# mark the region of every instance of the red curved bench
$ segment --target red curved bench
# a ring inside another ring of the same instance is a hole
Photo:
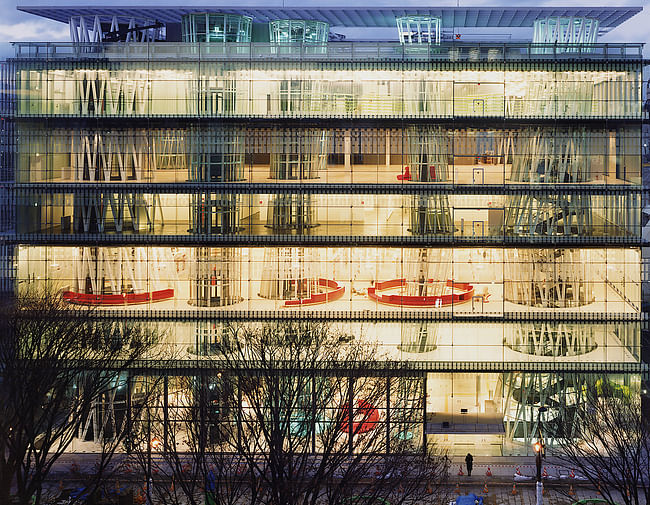
[[[141,293],[115,294],[104,294],[100,295],[72,292],[74,291],[64,291],[62,295],[64,300],[70,303],[82,305],[104,306],[127,305],[161,301],[170,299],[174,297],[174,289],[165,289],[156,291]]]
[[[340,427],[341,431],[349,432],[351,427],[353,435],[369,432],[376,428],[379,422],[379,412],[377,408],[365,400],[359,399],[357,401],[359,413],[363,415],[363,421],[354,422],[354,417],[350,421],[350,404],[348,403],[343,406],[345,414]]]
[[[319,278],[318,281],[318,285],[324,287],[332,289],[330,291],[319,293],[315,293],[309,298],[285,301],[285,306],[297,306],[318,304],[336,300],[341,298],[345,291],[345,287],[340,285],[334,280]]]
[[[429,296],[396,295],[384,294],[379,293],[384,290],[403,286],[406,284],[406,280],[402,278],[376,282],[375,286],[368,288],[368,297],[380,303],[390,305],[413,307],[435,307],[439,300],[442,306],[467,302],[471,300],[474,293],[474,288],[472,284],[468,283],[455,282],[451,280],[446,280],[446,286],[461,291],[460,293],[452,293],[443,295]],[[434,282],[431,278],[428,283]]]

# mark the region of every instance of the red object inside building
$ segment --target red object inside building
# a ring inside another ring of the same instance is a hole
[[[347,432],[351,429],[353,434],[360,434],[368,432],[376,428],[379,421],[379,412],[377,408],[365,400],[359,399],[357,401],[357,408],[353,413],[352,419],[350,419],[350,403],[346,404],[344,407],[345,414],[340,429]]]

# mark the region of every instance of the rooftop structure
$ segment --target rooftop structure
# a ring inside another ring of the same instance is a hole
[[[532,28],[536,19],[555,16],[566,17],[588,17],[598,20],[602,33],[611,30],[641,11],[641,7],[432,7],[430,1],[410,1],[407,5],[397,2],[376,2],[351,6],[341,2],[315,2],[311,4],[301,1],[240,2],[234,8],[232,2],[221,0],[199,2],[195,0],[189,5],[175,5],[171,2],[140,1],[138,6],[102,6],[100,1],[90,5],[85,1],[67,1],[65,6],[45,6],[41,0],[19,2],[18,10],[65,23],[73,16],[99,16],[102,23],[110,23],[113,17],[159,20],[164,23],[180,23],[182,16],[190,13],[208,11],[251,16],[254,23],[265,23],[277,19],[311,19],[325,22],[332,26],[351,27],[386,27],[393,28],[397,17],[411,15],[421,15],[440,18],[444,27]]]

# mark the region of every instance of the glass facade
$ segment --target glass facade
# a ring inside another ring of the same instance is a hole
[[[231,62],[171,62],[156,58],[144,64],[135,61],[111,62],[80,62],[72,68],[68,62],[24,61],[16,70],[16,116],[123,117],[242,117],[389,118],[402,120],[412,118],[477,118],[534,119],[641,118],[641,64],[539,62],[515,63],[486,63],[482,66],[430,62],[405,64],[393,69],[393,64],[373,62],[345,63],[330,62],[297,64],[289,61],[269,63],[261,61]]]
[[[501,59],[477,46],[475,59],[464,45],[444,49],[446,60],[381,57],[382,51],[344,63],[329,57],[347,43],[329,42],[318,60],[294,61],[294,52],[268,51],[269,59],[250,52],[251,17],[205,13],[183,17],[183,44],[150,45],[143,58],[124,56],[127,46],[140,55],[137,44],[101,49],[108,58],[28,56],[22,46],[3,71],[3,86],[12,100],[3,103],[4,180],[11,191],[0,217],[8,240],[2,247],[2,285],[14,290],[47,284],[60,291],[72,307],[95,306],[99,317],[141,321],[163,330],[181,358],[168,365],[166,409],[186,409],[195,382],[215,380],[193,371],[199,361],[225,351],[231,329],[305,320],[326,321],[362,342],[380,345],[382,358],[367,365],[369,374],[393,384],[385,404],[377,406],[383,434],[409,434],[415,445],[435,441],[460,454],[520,454],[529,451],[539,405],[549,406],[549,419],[570,419],[575,393],[607,374],[620,388],[639,389],[641,372],[642,274],[641,58],[623,57],[600,61],[574,53],[531,52],[515,62],[502,56],[521,47],[501,44]],[[305,21],[272,21],[276,50],[282,42],[325,45],[328,30]],[[204,59],[191,56],[218,45],[228,50]]]
[[[201,42],[212,43],[216,42],[227,43],[250,42],[251,38],[252,17],[233,14],[203,13],[192,13],[183,16],[181,26],[183,42],[194,43]]]

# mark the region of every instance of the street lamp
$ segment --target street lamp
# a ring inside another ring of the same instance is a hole
[[[547,410],[546,407],[541,406],[538,411],[538,439],[533,445],[536,456],[536,501],[537,505],[543,505],[543,494],[542,471],[542,458],[545,458],[545,444],[542,433],[541,422],[541,414]]]

